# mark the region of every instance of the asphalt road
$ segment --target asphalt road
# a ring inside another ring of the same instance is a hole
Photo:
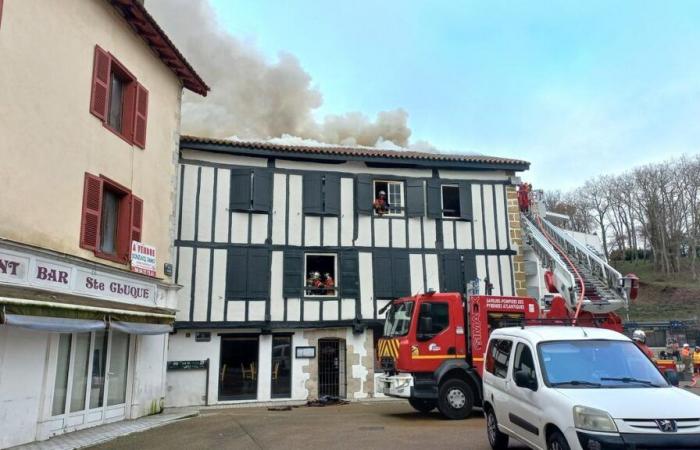
[[[257,449],[346,449],[350,450],[365,449],[418,449],[422,450],[443,449],[489,450],[483,417],[478,413],[464,421],[445,421],[436,412],[426,416],[415,412],[406,402],[389,401],[382,402],[353,403],[348,405],[319,407],[300,407],[287,411],[270,411],[266,408],[235,408],[202,410],[198,417],[183,420],[147,431],[126,436],[92,448],[105,450],[144,449],[234,449],[238,450]],[[523,449],[527,447],[512,444],[510,448]]]

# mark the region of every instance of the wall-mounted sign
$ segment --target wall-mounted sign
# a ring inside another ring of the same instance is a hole
[[[196,332],[195,335],[195,341],[198,342],[210,342],[211,340],[211,332]]]
[[[297,346],[299,347],[295,347],[295,354],[296,358],[303,358],[312,359],[316,357],[316,347],[312,346]]]
[[[205,369],[208,367],[209,361],[208,359],[206,360],[198,360],[176,361],[167,361],[167,370],[190,370]]]
[[[120,275],[115,272],[104,270],[98,270],[88,263],[82,264],[77,264],[68,259],[36,254],[32,252],[0,248],[0,284],[6,284],[32,287],[45,290],[92,297],[108,300],[143,305],[153,305],[157,303],[159,294],[156,284],[134,277]]]
[[[131,271],[154,277],[156,276],[156,248],[136,241],[132,241],[131,250]]]

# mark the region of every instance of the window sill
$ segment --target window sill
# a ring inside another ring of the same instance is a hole
[[[403,214],[388,214],[390,213],[379,215],[381,214],[374,213],[373,216],[377,218],[403,218],[406,216]]]
[[[337,300],[341,297],[338,295],[304,295],[303,298],[306,299],[312,299],[316,300],[317,299],[322,300],[320,299],[333,300]]]
[[[450,217],[442,216],[441,219],[443,220],[462,221],[468,222],[472,222],[472,219],[470,218],[454,217]]]
[[[98,251],[95,251],[94,253],[96,257],[114,262],[126,265],[128,262],[128,257],[124,256],[125,257],[121,257],[118,255],[109,254]]]
[[[120,138],[124,141],[131,146],[134,146],[134,143],[124,134],[120,132],[112,127],[105,121],[103,121],[102,124],[104,128],[105,128]]]

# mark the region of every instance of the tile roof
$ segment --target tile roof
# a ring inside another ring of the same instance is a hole
[[[106,0],[121,13],[127,22],[137,34],[141,36],[156,53],[165,65],[169,67],[182,82],[184,87],[204,97],[210,89],[172,42],[163,30],[149,13],[141,2],[137,0]]]
[[[181,135],[181,147],[187,147],[187,144],[203,144],[208,146],[223,147],[235,149],[252,149],[301,154],[313,154],[335,156],[346,156],[364,159],[372,159],[376,158],[412,161],[470,163],[478,165],[501,166],[508,166],[515,170],[527,170],[530,163],[524,160],[472,154],[442,153],[407,150],[394,150],[365,147],[353,147],[329,145],[299,145],[283,144],[261,141],[248,141],[220,139]]]

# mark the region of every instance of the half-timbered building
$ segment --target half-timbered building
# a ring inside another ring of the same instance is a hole
[[[168,375],[168,405],[211,404],[240,401],[301,400],[329,395],[358,399],[374,396],[374,346],[382,331],[384,308],[391,299],[427,290],[467,292],[467,286],[506,295],[525,294],[520,255],[520,232],[515,193],[516,173],[529,168],[526,161],[485,156],[326,146],[312,147],[187,137],[181,138],[175,277],[180,286],[176,330],[170,341],[170,360],[209,360],[208,371],[171,371]]]

